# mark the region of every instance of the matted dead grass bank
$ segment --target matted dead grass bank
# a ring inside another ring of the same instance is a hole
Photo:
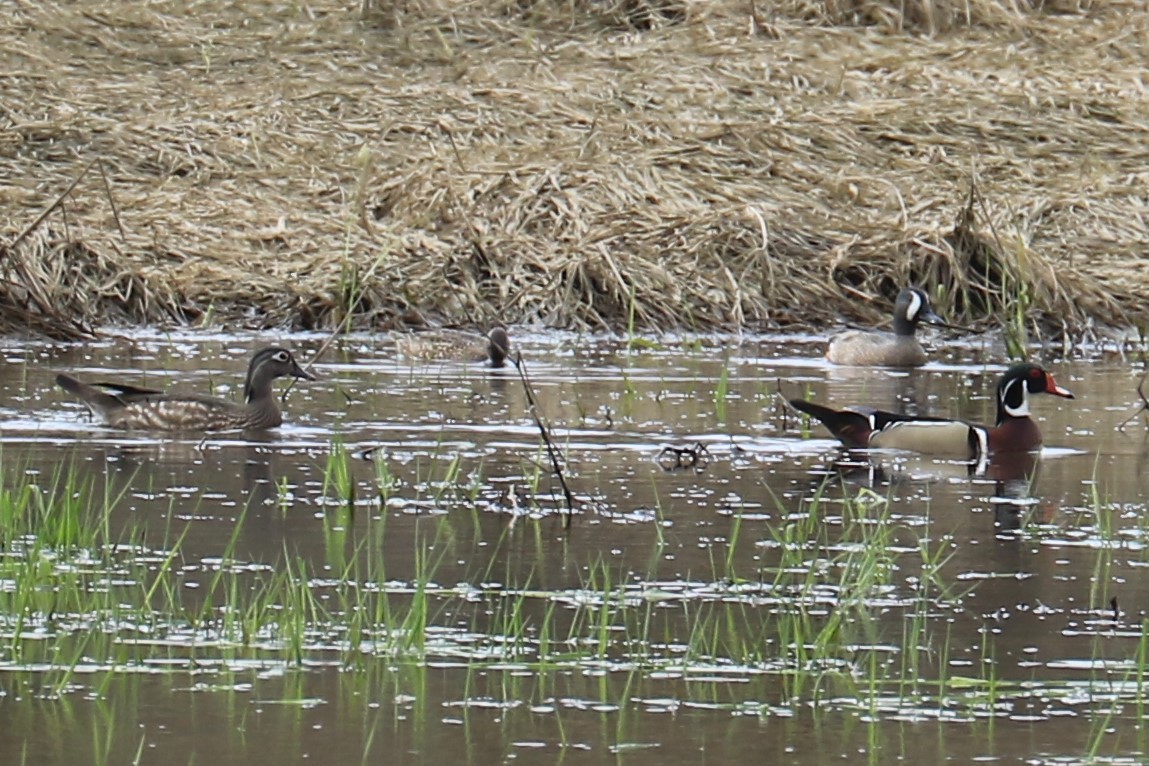
[[[334,326],[350,309],[354,326],[380,328],[419,322],[485,323],[495,318],[597,329],[624,327],[632,310],[640,328],[765,328],[884,318],[898,286],[912,281],[933,290],[952,319],[993,322],[1021,294],[1033,302],[1032,317],[1054,328],[1143,324],[1149,316],[1146,246],[1149,19],[1133,2],[1031,7],[1017,2],[933,3],[595,0],[303,2],[80,0],[68,3],[15,0],[0,5],[0,193],[5,227],[0,302],[9,327],[69,336],[105,322],[241,322],[247,325]],[[11,244],[96,159],[106,172],[90,171],[45,221]]]

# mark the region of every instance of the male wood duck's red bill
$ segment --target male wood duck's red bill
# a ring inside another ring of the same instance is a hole
[[[914,288],[906,288],[899,293],[894,308],[893,333],[874,331],[850,330],[834,336],[830,341],[826,354],[828,360],[838,365],[864,366],[915,367],[927,363],[927,354],[915,335],[920,322],[945,325],[945,321],[932,310],[929,299],[924,291]]]
[[[415,361],[449,361],[485,363],[494,368],[503,367],[510,354],[510,342],[506,328],[496,325],[484,336],[464,331],[445,329],[424,331],[400,335],[395,338],[396,349],[401,355]]]
[[[259,350],[252,358],[244,384],[244,404],[208,396],[170,394],[160,391],[116,383],[84,383],[67,374],[59,374],[56,379],[58,385],[81,401],[107,425],[114,428],[165,431],[261,430],[278,427],[282,422],[282,414],[275,400],[272,384],[275,379],[287,376],[311,380],[316,378],[299,366],[290,352],[282,348],[270,347]]]
[[[845,446],[852,448],[892,448],[939,456],[979,460],[993,453],[1031,451],[1041,446],[1042,438],[1038,425],[1030,418],[1029,394],[1047,393],[1069,399],[1074,398],[1072,393],[1055,382],[1053,376],[1035,364],[1019,364],[1009,368],[1000,379],[996,392],[997,410],[996,423],[992,428],[950,419],[904,415],[867,408],[834,409],[801,400],[789,400],[792,406],[822,422]]]

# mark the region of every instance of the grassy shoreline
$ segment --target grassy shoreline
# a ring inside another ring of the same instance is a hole
[[[422,324],[532,323],[587,329],[664,329],[772,329],[886,320],[897,288],[909,281],[925,286],[952,320],[998,326],[1022,304],[1041,332],[1077,338],[1100,327],[1141,327],[1148,318],[1149,261],[1142,258],[1149,175],[1144,149],[1149,101],[1140,86],[1149,22],[1121,3],[1017,13],[1013,4],[977,3],[968,17],[942,4],[863,5],[783,2],[765,11],[747,3],[367,3],[364,10],[333,2],[245,7],[216,1],[142,5],[127,2],[13,3],[0,9],[7,86],[0,95],[0,200],[4,203],[2,329],[70,337],[104,324],[239,324],[250,327],[389,329]]]

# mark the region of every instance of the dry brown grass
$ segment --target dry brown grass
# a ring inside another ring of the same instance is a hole
[[[13,0],[0,5],[0,197],[4,218],[0,303],[9,327],[72,337],[105,322],[240,321],[248,325],[334,326],[349,309],[355,326],[387,327],[423,321],[484,324],[493,319],[598,329],[625,325],[632,304],[640,327],[771,328],[836,320],[881,321],[900,285],[914,281],[946,297],[941,307],[955,319],[992,321],[1022,288],[1034,299],[1034,318],[1056,328],[1146,323],[1149,264],[1140,254],[1146,243],[1149,104],[1142,75],[1149,52],[1149,21],[1135,3],[955,2],[597,0],[378,0],[296,3]],[[96,159],[107,173],[90,172],[47,218],[18,243],[14,240]]]

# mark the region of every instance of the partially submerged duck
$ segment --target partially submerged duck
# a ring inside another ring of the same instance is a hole
[[[829,361],[839,365],[860,366],[914,367],[924,365],[928,360],[927,354],[916,336],[917,327],[922,322],[946,325],[945,321],[933,311],[928,297],[924,291],[916,288],[906,288],[899,293],[894,308],[892,333],[873,330],[849,330],[832,337],[825,356]]]
[[[396,336],[395,343],[398,352],[409,359],[421,361],[449,361],[485,363],[494,368],[503,367],[510,354],[510,343],[506,328],[496,325],[485,336],[458,330],[431,330],[405,334]]]
[[[106,425],[114,428],[165,431],[202,431],[271,429],[282,424],[282,414],[275,399],[272,382],[285,375],[314,381],[314,376],[301,368],[288,349],[269,347],[258,351],[251,360],[244,386],[244,400],[242,404],[212,396],[170,394],[162,391],[113,382],[85,383],[63,372],[56,376],[57,384],[81,401]]]

